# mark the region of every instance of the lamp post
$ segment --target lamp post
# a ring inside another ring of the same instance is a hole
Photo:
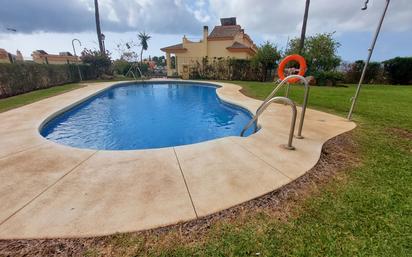
[[[75,38],[75,39],[72,40],[72,44],[74,56],[77,57],[76,51],[75,49],[74,42],[76,41],[78,42],[80,46],[82,46],[81,41]],[[78,62],[76,62],[77,67],[79,75],[80,81],[82,81],[82,77]]]
[[[355,108],[356,104],[364,78],[366,73],[367,67],[370,61],[376,42],[379,35],[380,31],[382,25],[390,2],[390,0],[386,0],[386,4],[381,17],[377,28],[370,48],[368,49],[369,53],[364,66],[354,97],[352,97],[351,102],[351,106],[347,119],[351,120],[353,112]],[[369,0],[366,0],[362,9],[362,10],[366,10],[367,9],[367,5],[369,2]]]

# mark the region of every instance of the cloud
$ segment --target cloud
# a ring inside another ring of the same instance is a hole
[[[181,0],[100,0],[99,4],[101,23],[103,31],[120,32],[143,30],[149,31],[155,33],[166,33],[170,34],[187,33],[196,33],[201,26],[201,21],[207,20],[207,15],[199,9],[195,9],[189,8],[189,1]],[[20,33],[47,32],[55,32],[64,33],[90,31],[95,30],[94,9],[94,5],[93,0],[73,0],[67,1],[45,0],[0,0],[0,23],[5,27],[11,27],[17,29]]]
[[[271,37],[297,36],[300,32],[305,3],[305,0],[289,1],[291,0],[261,0],[257,1],[243,0],[209,0],[209,7],[211,12],[215,14],[215,19],[222,16],[236,16],[239,23],[249,31],[269,38]],[[336,31],[336,33],[374,31],[386,1],[382,0],[371,0],[367,11],[360,11],[364,1],[356,0],[335,1],[325,0],[311,1],[308,23],[308,33],[331,32]],[[383,29],[389,31],[405,31],[412,30],[412,0],[397,0],[391,2]]]
[[[270,40],[278,44],[279,48],[285,48],[288,38],[299,37],[304,8],[305,0],[160,0],[99,0],[102,30],[106,35],[107,48],[112,50],[117,41],[135,38],[136,32],[145,30],[153,36],[150,51],[156,50],[155,54],[161,54],[158,48],[180,42],[182,35],[197,36],[201,34],[203,24],[212,27],[220,22],[218,18],[236,16],[238,22],[258,44],[266,40]],[[38,48],[57,52],[63,49],[71,49],[71,38],[78,37],[88,47],[97,47],[95,31],[94,8],[94,0],[0,0],[0,44],[2,48],[14,49],[19,48],[29,52]],[[370,0],[368,11],[361,11],[364,0],[311,0],[307,34],[336,31],[336,36],[342,43],[342,53],[346,59],[360,58],[367,49],[383,9],[386,0]],[[412,41],[412,0],[393,0],[390,5],[374,56],[384,59],[398,55],[411,55],[411,49],[408,42]],[[17,34],[6,31],[7,26],[19,30]],[[379,55],[380,48],[386,51]]]
[[[240,24],[253,34],[258,34],[264,38],[282,37],[296,35],[300,32],[305,0],[260,0],[256,1],[244,0],[105,0],[99,0],[102,28],[103,32],[122,32],[144,30],[154,33],[181,34],[196,34],[204,23],[214,26],[220,17],[236,16]],[[93,31],[95,28],[93,0],[0,0],[0,23],[5,27],[16,28],[20,33],[49,32],[70,33],[74,32]],[[374,30],[385,2],[384,0],[371,0],[367,11],[363,12],[359,9],[364,2],[359,0],[332,1],[328,0],[311,1],[308,29],[308,33],[326,32],[337,31],[337,33],[367,31]],[[394,31],[406,31],[412,29],[412,0],[396,0],[391,3],[384,29]]]

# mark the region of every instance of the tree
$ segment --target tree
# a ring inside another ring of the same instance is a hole
[[[412,57],[395,57],[397,58],[390,59],[383,62],[384,66],[385,74],[388,78],[389,82],[392,84],[402,84],[400,85],[412,84]]]
[[[105,52],[104,46],[103,43],[101,29],[100,24],[99,9],[98,4],[98,0],[94,0],[95,10],[95,17],[96,27],[97,35],[99,46],[100,52],[104,54]]]
[[[252,62],[255,67],[259,68],[262,74],[261,78],[262,82],[267,80],[267,75],[268,71],[273,69],[277,67],[277,63],[280,59],[281,58],[281,54],[276,45],[268,41],[258,47],[258,50],[255,56],[253,57]]]
[[[363,60],[358,60],[353,63],[343,65],[345,73],[345,82],[348,83],[358,83],[359,80],[361,76],[362,71],[364,67],[365,63]],[[369,83],[380,83],[384,82],[383,73],[383,65],[379,62],[370,62],[367,68],[363,82],[364,83],[368,84]]]
[[[143,63],[143,51],[146,51],[148,48],[148,42],[150,39],[152,37],[144,32],[140,32],[138,35],[138,38],[140,42],[141,48],[141,56],[140,54],[141,63]]]
[[[321,33],[307,38],[306,43],[303,48],[301,55],[305,57],[307,63],[308,69],[307,73],[311,74],[315,72],[325,72],[334,71],[339,66],[341,62],[341,58],[337,54],[337,50],[340,46],[340,43],[333,38],[333,33]],[[286,53],[287,55],[291,54],[295,54],[299,53],[300,40],[299,38],[295,38],[290,41]]]
[[[306,29],[308,17],[309,8],[310,4],[310,0],[306,0],[304,16],[302,26],[300,42],[299,47],[299,53],[301,54],[303,50],[304,46],[304,44],[306,33]]]
[[[152,61],[154,61],[158,67],[163,66],[165,66],[165,57],[163,56],[153,56]]]
[[[116,45],[116,50],[120,57],[120,60],[124,60],[128,62],[137,62],[138,58],[138,54],[133,49],[139,45],[134,42],[135,41],[129,41],[125,43],[121,42]]]

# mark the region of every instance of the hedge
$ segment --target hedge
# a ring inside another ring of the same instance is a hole
[[[383,62],[384,66],[385,74],[387,77],[388,81],[392,84],[400,84],[404,85],[408,84],[412,84],[412,57],[395,57],[397,58],[390,59]]]
[[[250,60],[237,59],[229,58],[209,58],[205,57],[200,60],[198,60],[191,65],[189,73],[189,78],[192,79],[227,80],[258,80],[259,78],[260,71],[253,66]]]
[[[56,65],[29,63],[15,63],[11,64],[0,64],[0,98],[8,97],[28,92],[39,89],[47,88],[68,83],[79,82],[80,80],[77,66],[73,64]],[[79,65],[83,79],[95,79],[97,76],[91,67],[87,65]]]

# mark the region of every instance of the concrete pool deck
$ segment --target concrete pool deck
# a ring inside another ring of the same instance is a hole
[[[40,125],[54,114],[114,84],[115,83],[92,83],[85,87],[12,110],[0,114],[0,239],[84,237],[142,230],[168,225],[205,216],[255,198],[277,189],[301,176],[315,165],[319,159],[323,144],[329,139],[355,128],[355,124],[340,117],[311,109],[307,109],[303,132],[304,139],[294,139],[293,144],[297,150],[287,150],[279,146],[287,142],[290,120],[290,107],[273,103],[260,118],[259,123],[262,127],[257,133],[246,138],[230,137],[189,145],[149,150],[115,151],[78,149],[58,144],[43,138],[38,131]],[[226,101],[237,104],[254,112],[261,102],[245,96],[239,92],[242,87],[228,83],[212,83],[222,86],[216,90],[220,98]]]

